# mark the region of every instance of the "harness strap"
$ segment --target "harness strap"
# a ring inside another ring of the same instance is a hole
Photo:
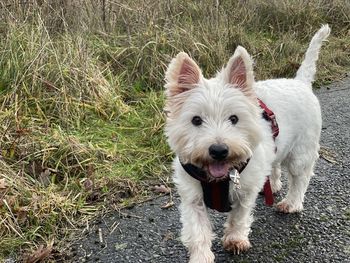
[[[229,196],[229,187],[230,183],[228,179],[224,181],[220,181],[216,183],[210,183],[201,181],[201,185],[203,190],[203,196],[204,202],[206,206],[219,212],[229,212],[231,209],[231,204]]]
[[[264,102],[262,102],[259,98],[258,100],[260,107],[264,110],[263,113],[263,118],[271,123],[271,127],[273,139],[275,140],[279,133],[279,128],[276,119],[275,114],[266,106]]]
[[[220,212],[229,212],[231,209],[231,205],[229,195],[230,178],[229,175],[225,176],[222,180],[213,182],[214,181],[209,181],[207,174],[204,170],[190,163],[184,164],[181,161],[181,164],[185,171],[194,178],[200,181],[202,187],[203,193],[203,197],[205,205],[210,208],[216,210]],[[239,167],[235,167],[240,174],[243,171],[249,162],[249,158],[246,162],[242,162]]]

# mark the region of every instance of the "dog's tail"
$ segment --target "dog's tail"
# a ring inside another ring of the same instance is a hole
[[[323,41],[326,40],[329,35],[331,30],[327,23],[326,25],[323,25],[313,37],[305,54],[305,57],[301,65],[296,74],[295,80],[296,79],[297,79],[310,84],[314,81],[314,77],[316,72],[316,62],[318,59],[319,51],[321,47]]]

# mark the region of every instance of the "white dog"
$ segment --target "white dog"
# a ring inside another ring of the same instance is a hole
[[[321,112],[319,103],[312,91],[312,84],[316,70],[316,63],[322,42],[330,34],[330,28],[326,24],[314,36],[306,53],[305,58],[294,79],[275,79],[254,82],[252,59],[243,47],[238,47],[226,66],[214,78],[208,79],[204,78],[199,67],[186,53],[179,53],[171,62],[166,73],[166,104],[167,120],[165,129],[170,147],[177,155],[174,161],[174,180],[181,198],[182,241],[189,250],[191,263],[199,263],[214,262],[214,255],[211,251],[213,235],[207,212],[207,206],[218,207],[217,202],[222,202],[222,196],[228,200],[230,210],[225,227],[223,242],[225,249],[238,253],[246,250],[251,246],[248,237],[253,219],[252,212],[258,194],[264,184],[266,176],[270,175],[271,187],[274,192],[281,189],[281,164],[288,170],[289,188],[286,197],[276,205],[278,210],[287,213],[302,211],[304,196],[318,155],[321,126]],[[277,126],[274,121],[278,122],[279,134],[275,139],[272,133],[276,131]]]

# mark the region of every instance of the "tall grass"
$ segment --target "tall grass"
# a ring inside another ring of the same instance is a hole
[[[59,0],[6,1],[0,2],[0,150],[0,258],[14,255],[54,239],[58,251],[67,229],[74,229],[109,203],[118,206],[127,204],[130,198],[137,198],[150,194],[147,186],[151,180],[168,181],[171,154],[162,135],[163,119],[162,109],[163,101],[162,88],[165,69],[171,58],[180,51],[187,51],[201,66],[206,77],[214,74],[230,57],[237,45],[243,45],[254,56],[256,79],[293,76],[301,62],[303,55],[312,36],[322,23],[329,23],[332,28],[332,36],[322,50],[318,66],[317,85],[337,80],[350,70],[350,23],[350,1],[301,0],[179,1],[163,1]]]

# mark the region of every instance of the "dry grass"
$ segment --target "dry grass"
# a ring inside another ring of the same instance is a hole
[[[54,248],[58,249],[66,234],[109,204],[120,206],[128,204],[130,199],[148,195],[149,191],[143,182],[150,180],[168,180],[170,153],[162,133],[163,122],[162,109],[163,102],[162,89],[165,68],[173,56],[180,51],[186,51],[200,63],[206,76],[210,76],[226,62],[238,44],[245,46],[254,57],[257,79],[294,75],[312,35],[324,23],[329,23],[332,28],[332,35],[322,51],[318,67],[317,85],[337,80],[350,70],[350,17],[350,1],[299,0],[181,1],[160,1],[64,0],[56,1],[52,0],[6,1],[0,2],[0,150],[0,259],[55,241]]]

